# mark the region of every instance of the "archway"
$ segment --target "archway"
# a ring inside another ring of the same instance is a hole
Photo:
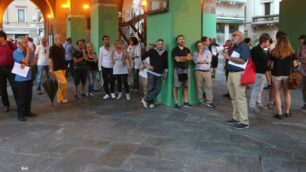
[[[42,15],[44,19],[45,22],[46,20],[47,22],[48,18],[52,18],[55,14],[55,8],[56,0],[31,0],[31,2],[35,4],[41,12]],[[3,16],[5,12],[5,11],[9,5],[14,1],[12,0],[0,0],[0,28],[2,28],[3,24]],[[47,29],[48,27],[45,26],[44,28]],[[47,23],[46,21],[45,24]],[[44,31],[47,32],[46,30]]]

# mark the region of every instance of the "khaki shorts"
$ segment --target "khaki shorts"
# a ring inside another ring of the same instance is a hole
[[[189,85],[189,79],[185,80],[187,81],[179,81],[178,76],[177,70],[175,68],[174,70],[174,87],[181,87],[183,84],[184,87],[188,87]],[[188,74],[188,78],[191,77],[189,75],[189,71]]]
[[[282,86],[286,86],[288,82],[289,76],[272,76],[272,80],[274,85],[278,87]]]

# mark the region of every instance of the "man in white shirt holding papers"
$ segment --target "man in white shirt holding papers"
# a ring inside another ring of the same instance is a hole
[[[224,52],[224,58],[228,59],[229,61],[227,68],[229,72],[228,81],[227,85],[232,100],[233,108],[233,119],[227,121],[227,124],[234,125],[234,129],[244,129],[249,128],[248,110],[246,97],[245,92],[246,87],[241,84],[241,77],[245,69],[247,62],[250,57],[250,50],[247,44],[243,42],[243,33],[237,31],[232,34],[233,40],[234,45],[232,54],[228,54],[228,52]]]

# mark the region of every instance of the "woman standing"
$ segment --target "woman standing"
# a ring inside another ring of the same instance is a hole
[[[275,47],[272,51],[272,55],[269,63],[273,64],[272,74],[272,78],[274,86],[273,88],[275,92],[275,102],[277,113],[274,117],[274,118],[278,119],[282,119],[283,117],[287,117],[291,116],[290,112],[291,106],[291,95],[290,90],[288,87],[288,79],[290,75],[292,67],[293,67],[293,62],[295,62],[296,58],[293,52],[295,52],[294,51],[289,41],[287,36],[281,36],[278,40],[276,45]],[[283,89],[285,98],[285,113],[283,116],[282,112],[282,108],[281,95],[280,96],[281,89]]]
[[[87,78],[87,61],[88,59],[85,47],[83,41],[79,40],[78,42],[77,40],[77,47],[74,52],[73,54],[74,70],[75,73],[74,78],[74,86],[75,84],[74,91],[74,96],[76,100],[79,100],[78,94],[79,90],[79,86],[81,82],[81,96],[84,97],[86,96],[85,91],[86,82]]]
[[[137,38],[135,37],[131,37],[130,39],[130,43],[128,49],[127,49],[129,56],[133,61],[133,87],[134,91],[138,91],[139,89],[140,84],[139,81],[139,74],[141,67],[142,64],[141,59],[141,47]]]
[[[120,41],[116,41],[115,46],[115,51],[114,51],[112,56],[114,64],[113,70],[113,74],[117,82],[118,94],[117,98],[118,100],[122,98],[122,81],[124,86],[127,100],[130,100],[129,88],[128,83],[128,77],[129,69],[131,69],[131,60],[128,55],[128,54],[123,48],[123,43]]]
[[[88,43],[87,46],[87,50],[88,62],[87,60],[88,68],[87,76],[88,78],[88,96],[94,96],[93,91],[94,93],[94,87],[96,76],[98,69],[98,62],[97,55],[94,50],[93,45],[92,43]]]

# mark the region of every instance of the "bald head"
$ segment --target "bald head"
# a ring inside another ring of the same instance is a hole
[[[234,44],[238,44],[242,42],[244,37],[242,32],[238,31],[236,31],[232,33],[233,42]]]
[[[55,37],[55,44],[59,45],[60,44],[64,44],[65,40],[64,37],[60,34],[56,34]]]

